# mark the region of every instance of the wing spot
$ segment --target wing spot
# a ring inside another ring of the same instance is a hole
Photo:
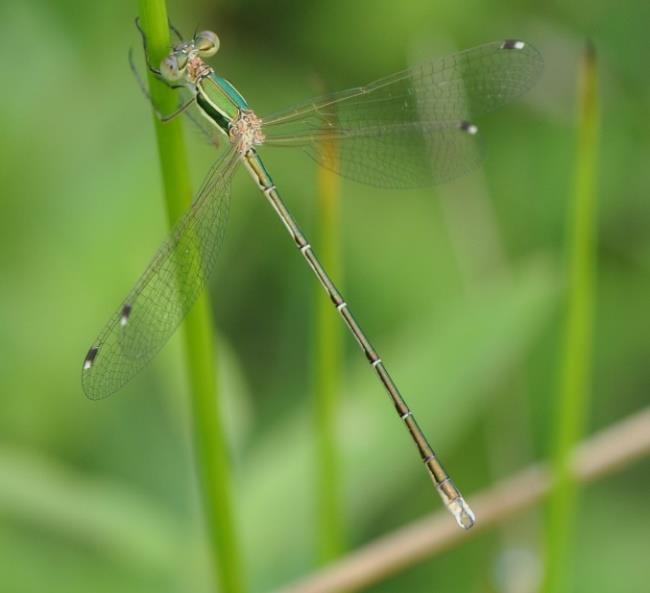
[[[99,350],[99,346],[92,346],[88,352],[84,361],[83,368],[85,370],[89,370],[92,366],[97,355]]]
[[[122,309],[121,311],[120,322],[120,326],[124,328],[127,324],[132,310],[132,306],[129,304],[125,304]]]
[[[518,40],[509,39],[511,40],[505,40],[502,44],[500,48],[508,50],[522,50],[525,46],[525,42]]]
[[[471,135],[476,135],[478,132],[478,127],[474,124],[471,123],[467,121],[461,121],[459,127],[461,130]]]

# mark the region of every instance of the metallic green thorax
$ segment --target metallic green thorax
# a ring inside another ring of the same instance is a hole
[[[227,135],[229,130],[229,123],[238,116],[241,110],[249,109],[246,101],[230,82],[213,72],[197,83],[197,103],[206,117],[213,122]]]
[[[240,109],[248,109],[248,105],[246,101],[243,97],[231,83],[219,75],[213,72],[210,76],[210,78],[235,105]]]

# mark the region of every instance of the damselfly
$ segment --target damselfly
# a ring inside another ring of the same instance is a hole
[[[174,332],[198,296],[214,266],[222,240],[233,174],[242,163],[287,229],[296,246],[316,276],[380,380],[406,426],[443,501],[461,526],[468,529],[475,522],[473,513],[435,455],[385,365],[351,313],[349,306],[317,259],[310,244],[284,204],[276,186],[259,155],[259,146],[289,146],[302,149],[320,164],[350,179],[380,187],[405,188],[440,182],[459,176],[480,162],[475,116],[494,110],[522,95],[534,84],[542,70],[542,57],[531,45],[517,40],[494,42],[422,64],[364,86],[310,100],[280,113],[259,117],[233,85],[216,73],[204,60],[216,54],[220,42],[214,33],[205,31],[175,45],[158,68],[147,61],[149,69],[158,79],[186,96],[174,113],[157,115],[165,121],[194,109],[192,119],[209,133],[224,135],[227,147],[209,171],[193,203],[155,255],[150,264],[91,347],[83,363],[82,386],[89,399],[102,399],[122,387],[152,359]]]

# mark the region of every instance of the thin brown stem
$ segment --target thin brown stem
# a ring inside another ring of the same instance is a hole
[[[471,531],[460,531],[447,514],[439,512],[417,521],[368,544],[326,568],[309,576],[301,581],[276,591],[276,593],[331,593],[359,589],[381,581],[392,575],[497,525],[539,502],[552,489],[551,476],[545,463],[531,466],[472,497],[472,505],[481,519]],[[646,408],[633,416],[615,424],[584,441],[572,450],[570,468],[572,476],[577,482],[590,482],[615,471],[650,453],[650,408]]]

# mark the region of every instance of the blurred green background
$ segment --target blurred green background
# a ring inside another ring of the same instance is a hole
[[[428,57],[506,37],[523,38],[542,50],[547,65],[543,79],[523,101],[480,121],[488,149],[482,170],[435,190],[390,192],[342,182],[344,292],[460,487],[470,494],[548,454],[561,353],[567,214],[573,181],[577,63],[586,38],[593,39],[599,56],[602,121],[599,183],[598,273],[592,404],[586,428],[590,434],[648,405],[650,333],[650,137],[647,27],[650,5],[640,0],[555,2],[384,0],[310,2],[225,0],[169,3],[170,16],[182,31],[211,27],[221,35],[221,51],[212,61],[262,115],[319,93],[322,84],[333,90],[363,83]],[[211,590],[201,527],[188,430],[186,385],[178,335],[146,371],[115,397],[101,402],[86,401],[79,386],[80,363],[99,329],[134,282],[167,231],[151,115],[127,65],[127,47],[140,43],[133,25],[135,2],[30,1],[2,3],[0,25],[5,87],[0,113],[2,198],[0,220],[0,592],[201,592]],[[235,502],[250,591],[262,592],[304,575],[316,566],[311,332],[315,284],[281,225],[249,179],[237,176],[226,242],[211,288],[235,483]],[[440,507],[405,432],[354,342],[346,336],[340,419],[345,540],[349,549]],[[648,494],[650,464],[647,459],[585,489],[577,522],[574,591],[647,591],[650,517]],[[424,562],[370,589],[374,591],[534,591],[541,571],[541,512],[536,510],[441,556]],[[278,186],[309,237],[318,222],[316,167],[300,153],[268,151],[267,159]],[[196,187],[214,154],[190,128]]]

